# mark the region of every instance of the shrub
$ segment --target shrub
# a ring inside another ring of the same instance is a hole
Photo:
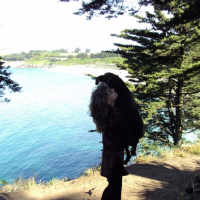
[[[85,174],[83,175],[87,176],[91,176],[93,174],[93,170],[90,168],[89,168],[85,170]]]
[[[53,185],[57,183],[59,180],[60,179],[54,178],[53,179],[49,181],[49,185]]]
[[[76,55],[76,58],[84,59],[88,58],[88,55],[85,53],[80,53]]]
[[[94,174],[95,171],[100,171],[101,169],[101,164],[97,165],[94,164],[92,167],[93,168],[88,168],[85,170],[83,171],[85,172],[80,174],[87,176],[92,176],[90,175]]]
[[[0,185],[5,185],[9,183],[5,181],[6,180],[0,179]]]
[[[76,56],[70,55],[69,55],[66,57],[70,60],[74,58]]]

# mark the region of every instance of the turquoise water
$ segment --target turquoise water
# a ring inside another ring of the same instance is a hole
[[[92,133],[87,131],[96,128],[88,114],[88,108],[91,91],[95,84],[91,78],[83,75],[77,75],[58,72],[51,72],[50,70],[36,69],[12,69],[12,78],[20,84],[23,88],[22,93],[9,93],[4,96],[11,99],[11,103],[2,103],[0,111],[1,120],[0,123],[0,178],[9,181],[18,178],[21,174],[24,178],[28,178],[36,172],[38,180],[44,181],[48,181],[54,177],[59,178],[67,177],[71,179],[80,176],[84,169],[91,167],[94,163],[99,164],[100,160],[102,146],[99,142],[101,139],[101,135],[97,133]]]

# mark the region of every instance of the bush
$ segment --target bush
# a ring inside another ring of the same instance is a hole
[[[100,173],[101,168],[101,164],[97,165],[94,164],[92,167],[93,168],[88,168],[85,170],[83,171],[85,172],[80,174],[87,176],[92,176],[90,175],[94,174],[95,171],[99,171]]]
[[[0,179],[0,185],[5,185],[9,183],[5,181],[6,180]]]
[[[67,57],[69,60],[74,58],[76,56],[70,55],[67,56]]]
[[[77,54],[76,58],[84,59],[88,58],[88,55],[85,53],[80,53],[78,54]]]
[[[53,185],[57,183],[59,180],[60,179],[54,178],[53,179],[49,181],[49,185]]]
[[[102,53],[90,54],[90,58],[101,58],[114,57],[119,57],[119,55],[114,53],[112,53],[100,52]]]

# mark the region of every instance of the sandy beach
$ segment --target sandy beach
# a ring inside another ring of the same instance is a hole
[[[55,66],[51,67],[47,66],[31,65],[26,65],[25,66],[24,61],[16,61],[14,62],[5,62],[4,66],[10,66],[13,68],[26,68],[24,69],[36,68],[40,69],[49,70],[56,72],[60,72],[64,73],[81,75],[90,74],[96,76],[102,75],[106,73],[106,72],[110,72],[115,74],[119,76],[122,80],[127,81],[128,81],[128,78],[126,76],[130,75],[129,74],[126,70],[120,70],[116,69],[115,65],[109,64],[105,67],[95,65],[91,64],[87,65],[83,65],[65,66]]]
[[[129,74],[126,70],[120,70],[111,68],[113,67],[107,68],[95,68],[91,66],[81,65],[77,65],[73,66],[55,66],[51,68],[46,68],[46,70],[50,70],[52,71],[65,73],[74,74],[82,75],[86,74],[90,74],[96,76],[102,75],[106,73],[106,72],[110,72],[115,74],[119,76],[122,80],[127,81],[128,81],[128,78],[126,76],[130,75]]]

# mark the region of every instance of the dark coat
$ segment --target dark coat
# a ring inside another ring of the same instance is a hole
[[[131,134],[131,129],[130,131],[129,126],[124,116],[117,107],[109,106],[109,110],[108,115],[106,119],[106,123],[107,127],[106,131],[102,134],[103,144],[102,158],[101,171],[101,175],[107,178],[109,178],[115,166],[118,157],[121,161],[123,166],[124,158],[124,145],[128,142],[132,143],[131,144],[135,143],[134,138]],[[123,168],[123,176],[128,175],[128,173],[124,167]]]

